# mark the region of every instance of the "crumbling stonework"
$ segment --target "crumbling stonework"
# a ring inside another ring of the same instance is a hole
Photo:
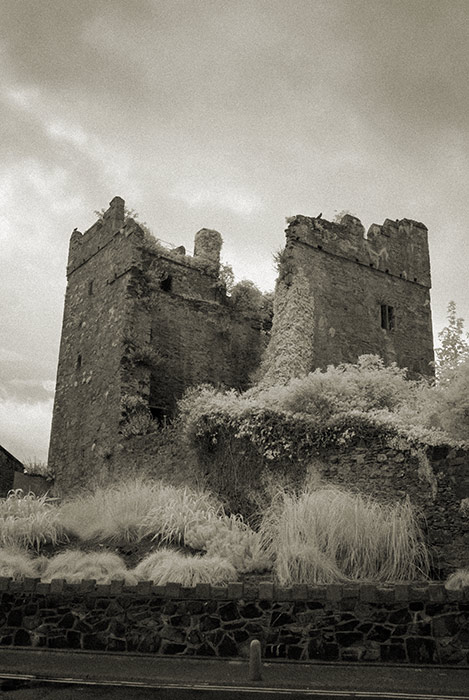
[[[234,309],[218,276],[221,235],[205,228],[196,235],[195,256],[187,256],[183,248],[167,249],[149,237],[135,221],[125,217],[124,201],[116,196],[103,217],[84,233],[75,230],[71,237],[67,272],[68,278],[48,465],[56,474],[55,486],[58,493],[65,493],[113,471],[123,418],[130,406],[136,405],[159,419],[170,414],[176,401],[188,386],[206,382],[246,389],[250,373],[258,365],[264,341],[259,322],[251,313]]]
[[[382,226],[372,224],[365,239],[361,221],[349,215],[344,216],[339,224],[298,215],[291,218],[286,232],[287,244],[281,257],[280,272],[276,290],[274,325],[272,330],[270,371],[274,377],[282,373],[276,365],[283,361],[281,344],[285,342],[285,328],[294,325],[295,316],[299,313],[291,293],[292,302],[288,303],[289,290],[295,286],[300,275],[308,279],[302,294],[309,295],[309,305],[299,311],[304,315],[307,310],[310,316],[291,330],[290,347],[302,347],[302,357],[311,355],[306,371],[346,362],[355,362],[361,354],[378,354],[388,363],[393,362],[409,369],[411,375],[433,375],[433,346],[430,299],[430,268],[426,227],[420,223],[405,219],[398,221],[386,220]]]

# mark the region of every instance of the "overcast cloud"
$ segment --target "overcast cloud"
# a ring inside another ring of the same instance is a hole
[[[120,194],[160,238],[191,249],[194,233],[203,226],[219,229],[224,238],[224,259],[232,264],[238,278],[250,278],[265,290],[274,286],[272,255],[284,242],[285,217],[298,213],[329,218],[345,208],[360,217],[366,228],[373,222],[406,217],[424,221],[430,232],[435,337],[445,323],[448,300],[456,300],[458,313],[469,321],[468,261],[469,97],[469,2],[465,0],[217,0],[0,0],[2,19],[0,33],[0,241],[1,245],[0,444],[20,458],[46,458],[61,323],[68,242],[73,227],[84,231],[114,196]]]

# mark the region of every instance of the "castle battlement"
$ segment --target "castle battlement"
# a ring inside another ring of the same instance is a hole
[[[421,223],[409,219],[395,220],[386,219],[382,225],[372,224],[365,237],[365,230],[359,219],[347,214],[342,219],[340,223],[331,222],[319,217],[315,218],[298,215],[289,219],[289,225],[286,231],[287,241],[297,241],[311,247],[321,250],[325,253],[347,259],[355,263],[373,268],[383,273],[404,279],[430,288],[431,284],[427,232],[427,228]]]

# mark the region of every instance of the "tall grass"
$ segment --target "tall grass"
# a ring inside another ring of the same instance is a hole
[[[40,574],[40,564],[43,562],[41,557],[32,558],[27,552],[17,549],[8,547],[8,548],[0,547],[0,576],[14,579],[15,580],[23,580],[25,577],[30,578],[37,578]]]
[[[114,580],[123,580],[128,584],[135,584],[137,580],[133,573],[127,570],[124,560],[116,554],[109,552],[84,552],[77,550],[68,550],[49,559],[41,576],[42,581],[49,582],[53,579],[62,578],[70,582],[79,582],[83,580],[95,579],[98,584],[108,583]]]
[[[135,575],[142,580],[150,580],[159,585],[163,585],[169,582],[180,583],[184,586],[193,586],[199,583],[221,584],[227,582],[236,580],[237,576],[234,566],[227,560],[219,556],[202,556],[198,555],[188,556],[176,551],[164,548],[147,556],[134,570]]]
[[[188,488],[180,488],[166,485],[161,482],[142,479],[134,479],[111,486],[97,488],[93,493],[81,495],[63,504],[60,509],[60,518],[66,531],[84,541],[96,541],[113,543],[130,542],[137,542],[148,536],[161,541],[178,543],[183,541],[185,532],[192,523],[199,522],[221,507],[209,493]]]
[[[32,493],[24,494],[21,489],[9,492],[8,496],[0,501],[0,545],[28,547],[39,550],[42,544],[49,543],[55,544],[65,535],[60,520],[59,511],[54,500],[44,495],[39,497]]]
[[[333,487],[312,491],[305,491],[298,496],[281,493],[266,511],[261,526],[261,531],[268,552],[274,561],[274,574],[280,584],[287,585],[298,583],[328,583],[338,581],[402,581],[428,577],[429,558],[415,514],[409,501],[392,505],[384,505],[364,496],[345,492]]]

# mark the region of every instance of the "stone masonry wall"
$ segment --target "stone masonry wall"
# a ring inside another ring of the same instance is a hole
[[[219,587],[200,584],[192,588],[182,588],[178,583],[159,587],[143,581],[135,587],[124,587],[120,580],[107,585],[97,585],[92,580],[70,585],[58,579],[47,585],[28,578],[23,584],[0,578],[1,613],[0,618],[0,645],[140,652],[159,654],[231,657],[247,657],[251,639],[260,639],[263,657],[269,659],[283,658],[303,661],[384,662],[469,665],[469,591],[448,591],[439,583],[423,584],[326,586],[279,588],[269,583],[261,583],[257,588],[247,588],[241,582]]]
[[[23,472],[23,464],[0,445],[0,497],[4,497],[7,495],[8,491],[14,488],[14,480],[16,472]]]
[[[218,232],[203,229],[197,234],[195,256],[187,256],[184,249],[169,250],[147,235],[139,225],[125,216],[124,200],[116,196],[102,218],[83,234],[75,230],[71,236],[67,271],[68,277],[49,454],[49,466],[56,474],[54,489],[59,496],[106,480],[121,463],[120,434],[128,400],[142,400],[158,419],[171,413],[176,401],[188,386],[205,382],[246,389],[251,371],[257,366],[264,343],[259,321],[253,316],[233,308],[218,277],[221,237]]]
[[[283,269],[278,284],[277,294],[290,284],[300,268],[308,278],[314,311],[309,326],[313,355],[313,368],[346,362],[355,362],[361,354],[379,354],[387,362],[396,362],[399,366],[408,368],[412,374],[432,374],[433,346],[430,299],[430,269],[426,228],[422,224],[404,219],[397,222],[386,220],[382,227],[373,223],[365,239],[363,227],[357,218],[346,215],[339,224],[297,215],[289,224]],[[392,328],[382,328],[381,306],[392,307]]]
[[[367,494],[384,501],[398,501],[408,496],[413,504],[423,516],[427,542],[431,552],[434,574],[445,577],[456,568],[469,566],[469,517],[461,508],[461,500],[469,497],[469,452],[444,446],[424,448],[391,448],[377,442],[366,442],[348,449],[334,450],[322,450],[313,465],[327,482],[345,486],[349,490]]]
[[[117,198],[111,203],[109,225],[118,229],[93,227],[83,235],[78,232],[72,233],[68,270],[68,282],[65,303],[49,455],[49,465],[56,473],[55,486],[60,493],[66,493],[104,475],[107,470],[107,459],[116,440],[121,413],[120,399],[121,393],[120,363],[123,350],[123,336],[133,307],[126,291],[136,262],[136,252],[132,233],[124,230],[123,200]]]

